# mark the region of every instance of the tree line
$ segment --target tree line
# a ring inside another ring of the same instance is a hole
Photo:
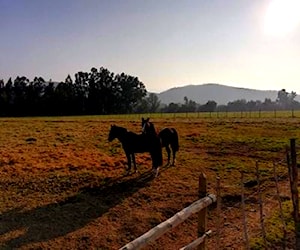
[[[215,101],[211,100],[204,104],[199,104],[185,97],[182,103],[171,103],[167,105],[161,103],[156,94],[147,92],[144,84],[136,77],[128,75],[124,73],[116,74],[102,67],[99,69],[93,68],[88,72],[77,72],[73,81],[70,75],[62,82],[45,81],[42,77],[36,77],[31,81],[25,76],[15,78],[15,80],[9,79],[5,84],[4,80],[0,80],[0,116],[49,116],[72,115],[91,115],[114,114],[139,113],[146,113],[165,112],[169,113],[184,112],[247,111],[296,109],[300,109],[300,103],[295,100],[296,92],[287,93],[285,89],[280,90],[275,101],[266,98],[264,102],[260,101],[247,101],[243,99],[230,102],[226,105],[218,105]]]
[[[32,82],[26,76],[17,77],[13,82],[11,78],[5,84],[3,80],[0,80],[0,116],[46,116],[69,115],[82,115],[128,113],[132,113],[147,94],[145,86],[137,77],[131,76],[124,73],[119,74],[115,74],[102,67],[100,69],[92,68],[90,72],[76,72],[74,81],[69,74],[64,82],[55,83],[51,81],[46,82],[42,77],[35,77]]]
[[[178,103],[172,103],[165,105],[160,108],[160,112],[176,113],[177,112],[226,112],[249,111],[263,111],[286,110],[300,110],[300,103],[294,99],[298,95],[294,92],[289,93],[284,89],[278,91],[276,100],[272,101],[271,99],[267,98],[263,101],[258,100],[254,101],[246,101],[245,99],[241,99],[226,103],[228,105],[218,105],[213,99],[204,104],[199,104],[192,100],[190,100],[185,96],[182,104]]]

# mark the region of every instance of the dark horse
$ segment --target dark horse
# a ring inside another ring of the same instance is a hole
[[[176,153],[179,149],[179,141],[178,134],[175,128],[163,128],[158,134],[158,135],[161,140],[162,147],[165,147],[167,152],[168,158],[167,166],[168,165],[170,164],[170,160],[171,150],[172,148],[172,157],[173,155],[172,164],[170,165],[174,166],[176,161]],[[149,118],[146,119],[142,118],[142,132],[145,134],[157,134],[153,123],[149,121],[151,119]]]
[[[135,153],[149,152],[151,156],[152,162],[152,169],[157,177],[160,165],[161,167],[163,162],[162,157],[162,148],[160,143],[160,139],[156,136],[152,135],[141,134],[137,134],[129,131],[125,128],[114,125],[112,125],[110,130],[108,139],[110,142],[116,138],[120,141],[127,157],[128,167],[127,171],[129,172],[131,169],[131,162],[133,162],[134,168],[137,172],[135,157]]]

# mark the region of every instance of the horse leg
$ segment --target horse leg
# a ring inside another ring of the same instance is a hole
[[[126,152],[127,161],[128,167],[126,171],[128,175],[129,171],[130,173],[131,167],[131,154]]]
[[[153,173],[155,177],[157,177],[159,173],[159,167],[158,167],[154,169],[153,168]]]
[[[134,167],[135,173],[139,172],[138,171],[136,165],[135,155],[136,154],[132,153],[132,159]]]
[[[158,176],[159,170],[159,166],[157,156],[155,153],[156,152],[150,152],[151,157],[152,161],[152,174],[156,177]]]
[[[159,173],[159,167],[157,166],[152,166],[152,172],[155,177],[157,177]]]
[[[173,158],[172,165],[170,166],[175,166],[176,160],[176,152],[173,148],[172,152],[173,154]]]
[[[166,148],[165,146],[168,158],[168,162],[167,162],[166,166],[170,165],[170,157],[171,151],[168,144],[167,146],[166,144]]]
[[[172,146],[171,145],[172,149],[172,157],[173,155],[172,165],[170,166],[175,166],[176,160],[176,151],[174,147]]]

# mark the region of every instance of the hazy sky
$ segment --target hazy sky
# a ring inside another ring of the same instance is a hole
[[[169,88],[191,84],[216,83],[240,87],[271,90],[278,90],[285,88],[288,92],[295,91],[300,95],[300,0],[106,0],[0,0],[0,79],[7,81],[8,77],[27,76],[31,81],[35,75],[40,76],[47,80],[64,81],[69,73],[74,80],[74,74],[80,71],[89,72],[92,67],[100,68],[102,66],[115,73],[124,73],[138,77],[145,85],[147,90],[159,92]]]

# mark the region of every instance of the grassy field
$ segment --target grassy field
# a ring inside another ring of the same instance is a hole
[[[0,118],[0,249],[117,249],[134,239],[190,204],[197,199],[199,173],[203,172],[207,175],[209,193],[216,193],[215,186],[217,174],[221,177],[222,214],[220,219],[221,227],[221,245],[226,249],[243,249],[243,233],[241,205],[239,201],[241,190],[240,171],[245,171],[245,182],[255,179],[255,164],[259,164],[263,184],[265,209],[268,238],[271,244],[278,245],[281,236],[280,225],[275,225],[277,232],[272,226],[276,220],[277,202],[273,174],[273,160],[277,163],[280,176],[280,189],[287,201],[285,205],[286,220],[291,231],[289,189],[285,159],[285,148],[291,138],[300,138],[300,118],[282,117],[231,117],[227,116],[207,118],[195,116],[162,116],[157,114],[150,117],[158,130],[167,127],[174,127],[179,131],[180,145],[176,167],[163,167],[159,176],[153,180],[151,173],[151,159],[148,153],[135,155],[140,173],[125,176],[126,158],[118,141],[108,142],[109,129],[112,124],[123,126],[134,132],[141,132],[141,115],[129,116],[107,116],[20,118]],[[189,243],[197,237],[197,216],[195,215],[145,249],[177,249]],[[256,187],[246,188],[247,204],[247,224],[252,247],[259,246],[260,242],[259,206],[257,200]],[[209,211],[208,226],[215,232],[217,225],[216,208],[212,207]],[[216,239],[214,235],[208,239],[208,249],[216,249]],[[288,240],[292,242],[291,235]]]

